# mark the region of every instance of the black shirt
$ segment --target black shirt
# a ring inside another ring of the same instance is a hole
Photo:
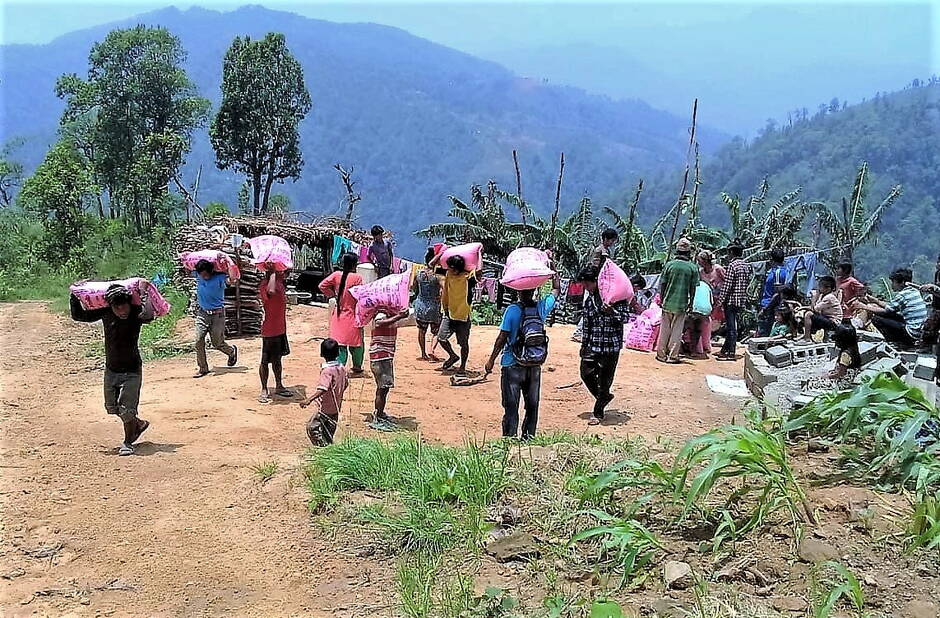
[[[142,307],[132,304],[129,318],[123,319],[116,316],[110,307],[101,309],[85,310],[76,296],[71,295],[70,301],[71,315],[74,320],[84,322],[93,322],[101,320],[103,325],[106,360],[106,367],[113,372],[122,373],[137,373],[141,372],[142,362],[138,345],[141,326],[145,321],[141,319]]]

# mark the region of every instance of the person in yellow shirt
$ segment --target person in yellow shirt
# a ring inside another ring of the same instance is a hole
[[[449,356],[442,366],[444,370],[450,369],[460,361],[459,373],[465,373],[469,352],[469,339],[471,327],[471,305],[473,292],[477,281],[476,273],[467,270],[464,258],[460,256],[450,256],[446,262],[447,270],[441,295],[441,302],[444,314],[438,336],[441,348],[445,350]],[[460,356],[456,354],[449,340],[455,335],[460,351]]]

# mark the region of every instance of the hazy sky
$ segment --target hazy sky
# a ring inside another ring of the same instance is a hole
[[[263,0],[254,4],[334,21],[366,21],[400,27],[414,34],[501,63],[520,74],[573,85],[615,97],[637,97],[675,113],[686,114],[692,98],[700,97],[706,121],[729,132],[752,134],[771,116],[783,121],[788,110],[803,106],[811,109],[835,96],[853,103],[880,91],[898,90],[913,79],[940,73],[940,0],[905,2],[880,1],[750,2],[686,0],[680,4],[650,0],[577,2],[489,0],[470,2],[435,0],[305,1]],[[55,2],[40,0],[0,0],[3,7],[0,40],[5,43],[44,43],[67,32],[125,18],[172,4],[184,9],[194,5],[226,11],[246,2],[215,0],[192,2],[141,0],[107,0]]]

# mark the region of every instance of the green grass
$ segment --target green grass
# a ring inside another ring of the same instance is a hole
[[[268,461],[266,462],[258,463],[252,467],[252,471],[257,475],[262,483],[264,483],[274,477],[278,470],[279,466],[276,461]]]
[[[182,345],[175,341],[174,334],[178,322],[186,313],[189,297],[182,290],[168,285],[162,292],[164,298],[170,303],[171,307],[170,313],[142,327],[139,341],[142,357],[146,361],[177,356],[188,351],[189,345]]]
[[[911,551],[922,548],[929,549],[940,547],[940,491],[932,495],[923,495],[917,501],[911,514],[906,532],[908,550]]]
[[[634,519],[621,519],[614,517],[603,511],[592,511],[590,512],[601,524],[584,530],[572,536],[570,543],[575,544],[583,541],[598,540],[600,551],[599,560],[610,564],[614,571],[621,574],[621,585],[632,583],[640,578],[662,548],[661,543],[644,525]]]
[[[827,561],[814,570],[811,574],[811,599],[813,618],[828,618],[833,615],[836,606],[841,604],[849,605],[859,616],[864,609],[865,598],[860,582],[855,574],[839,562]]]

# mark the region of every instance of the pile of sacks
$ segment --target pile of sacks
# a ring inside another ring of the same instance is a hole
[[[158,317],[168,314],[172,308],[164,298],[157,287],[149,280],[137,277],[127,279],[101,282],[91,281],[81,281],[73,283],[70,287],[70,292],[77,297],[81,305],[86,311],[107,308],[108,304],[105,298],[107,291],[113,286],[118,285],[128,290],[132,296],[132,303],[150,310],[154,317]]]

